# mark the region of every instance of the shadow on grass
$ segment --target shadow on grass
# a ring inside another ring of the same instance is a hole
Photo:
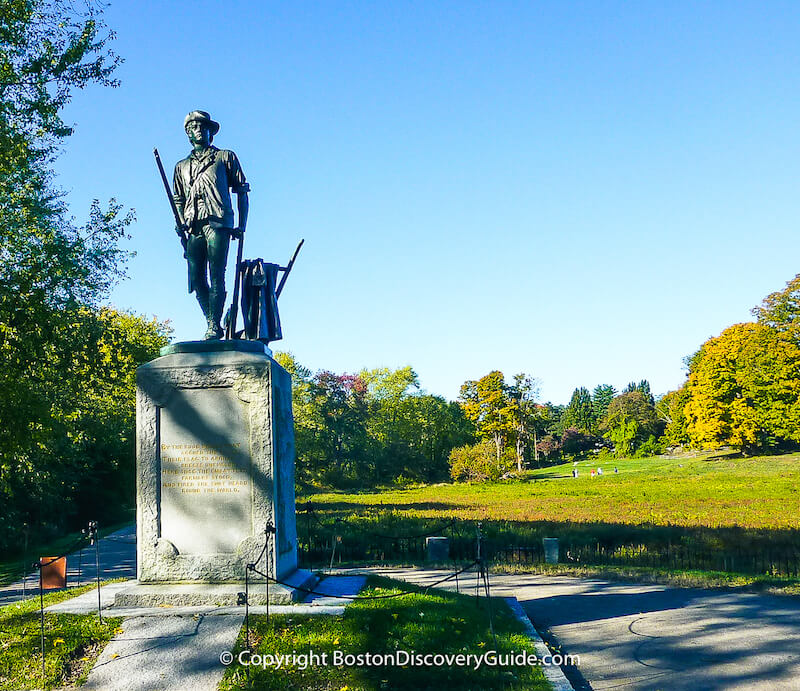
[[[262,617],[253,619],[253,630],[258,652],[267,654],[315,651],[318,655],[325,652],[330,663],[334,654],[382,656],[378,664],[370,664],[365,657],[339,667],[319,663],[305,670],[298,666],[250,670],[249,681],[241,668],[228,670],[220,689],[357,688],[367,691],[383,689],[518,689],[543,690],[549,688],[538,668],[528,666],[480,667],[474,665],[402,664],[399,658],[391,659],[401,651],[420,654],[481,654],[495,648],[489,626],[486,600],[440,591],[424,594],[407,585],[372,577],[363,594],[385,595],[395,591],[412,592],[407,596],[392,599],[357,601],[348,606],[343,617],[272,617],[269,621]],[[494,623],[499,652],[534,650],[522,627],[500,599],[493,599]],[[245,636],[241,636],[236,650],[245,649]]]
[[[646,524],[617,524],[605,522],[582,522],[483,520],[482,525],[484,553],[498,563],[525,565],[544,562],[543,537],[559,538],[559,563],[576,565],[623,566],[706,571],[792,577],[800,576],[800,529],[753,529],[734,527],[692,527]],[[452,518],[465,508],[443,502],[412,504],[389,503],[379,506],[363,503],[316,504],[310,517],[298,511],[298,533],[301,557],[307,565],[318,565],[334,556],[340,563],[382,560],[415,563],[426,558],[425,537],[435,534],[449,538],[450,558],[456,560],[472,559],[475,555],[477,521]],[[442,512],[437,517],[430,518],[414,514],[427,508]]]

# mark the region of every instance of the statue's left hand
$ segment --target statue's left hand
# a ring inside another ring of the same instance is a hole
[[[244,234],[244,229],[240,228],[233,228],[235,229],[231,229],[231,235],[232,239],[237,240],[242,238]]]

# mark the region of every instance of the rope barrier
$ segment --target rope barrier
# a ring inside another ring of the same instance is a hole
[[[269,581],[310,594],[317,595],[321,597],[328,597],[353,601],[362,600],[369,600],[390,599],[419,593],[411,591],[386,595],[366,596],[352,596],[322,593],[314,590],[294,585],[281,581],[258,570],[252,565],[248,565],[249,570],[254,572],[260,575]],[[443,578],[436,582],[425,587],[424,592],[461,574],[475,566],[479,561],[475,561],[458,571]]]
[[[42,563],[37,561],[32,565],[36,569],[40,569],[66,557],[76,549],[80,544],[88,539],[88,535],[82,535],[60,556],[51,558],[48,562]]]

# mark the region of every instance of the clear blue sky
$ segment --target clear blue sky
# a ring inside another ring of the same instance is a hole
[[[81,221],[92,198],[116,197],[137,212],[129,280],[114,290],[113,305],[172,321],[176,340],[201,339],[205,326],[195,299],[186,292],[185,266],[151,151],[157,145],[169,169],[190,150],[181,124],[189,109],[207,109],[222,125],[214,144],[237,152],[253,188],[245,255],[284,263],[301,237],[307,241],[280,303],[286,338],[272,348],[291,351],[309,368],[353,372],[365,367],[413,365],[427,390],[455,399],[461,383],[500,368],[508,378],[523,370],[541,379],[543,400],[566,403],[574,387],[649,379],[656,394],[678,387],[684,379],[682,359],[730,324],[750,319],[749,309],[800,271],[800,130],[800,4],[776,2],[339,2],[309,3],[116,0],[105,17],[118,36],[113,48],[125,58],[118,90],[94,88],[76,94],[65,115],[77,128],[56,168],[74,214]]]

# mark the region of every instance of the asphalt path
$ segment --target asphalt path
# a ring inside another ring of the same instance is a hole
[[[101,580],[120,578],[136,578],[136,544],[135,525],[132,524],[99,540],[99,570]],[[67,555],[67,585],[71,587],[95,582],[97,574],[97,555],[94,547],[88,545]],[[32,571],[16,583],[0,588],[0,606],[8,604],[38,594],[38,572]],[[39,556],[60,556],[58,555],[37,555],[30,558],[32,562]]]
[[[580,656],[580,666],[564,670],[576,689],[643,691],[781,691],[800,690],[800,598],[767,595],[730,590],[689,589],[542,575],[491,575],[492,595],[515,597],[544,638],[562,646],[563,652]],[[135,578],[135,527],[130,526],[100,540],[100,578]],[[94,548],[68,555],[68,571],[71,584],[93,581],[96,574]],[[449,573],[441,570],[376,568],[366,570],[422,584],[431,583]],[[0,589],[0,606],[22,598],[22,582]],[[474,592],[475,576],[461,575],[457,586],[463,591]],[[26,588],[29,597],[38,584],[35,574],[29,575]],[[457,587],[454,581],[444,585],[452,589]]]
[[[580,655],[580,666],[564,670],[576,689],[643,691],[777,691],[800,690],[800,599],[727,590],[687,589],[655,585],[614,583],[597,580],[535,575],[491,575],[492,595],[515,596],[544,639],[561,645],[565,653]],[[384,575],[424,584],[437,580],[448,572],[416,569],[374,569]],[[475,579],[459,577],[461,591],[474,592]]]

